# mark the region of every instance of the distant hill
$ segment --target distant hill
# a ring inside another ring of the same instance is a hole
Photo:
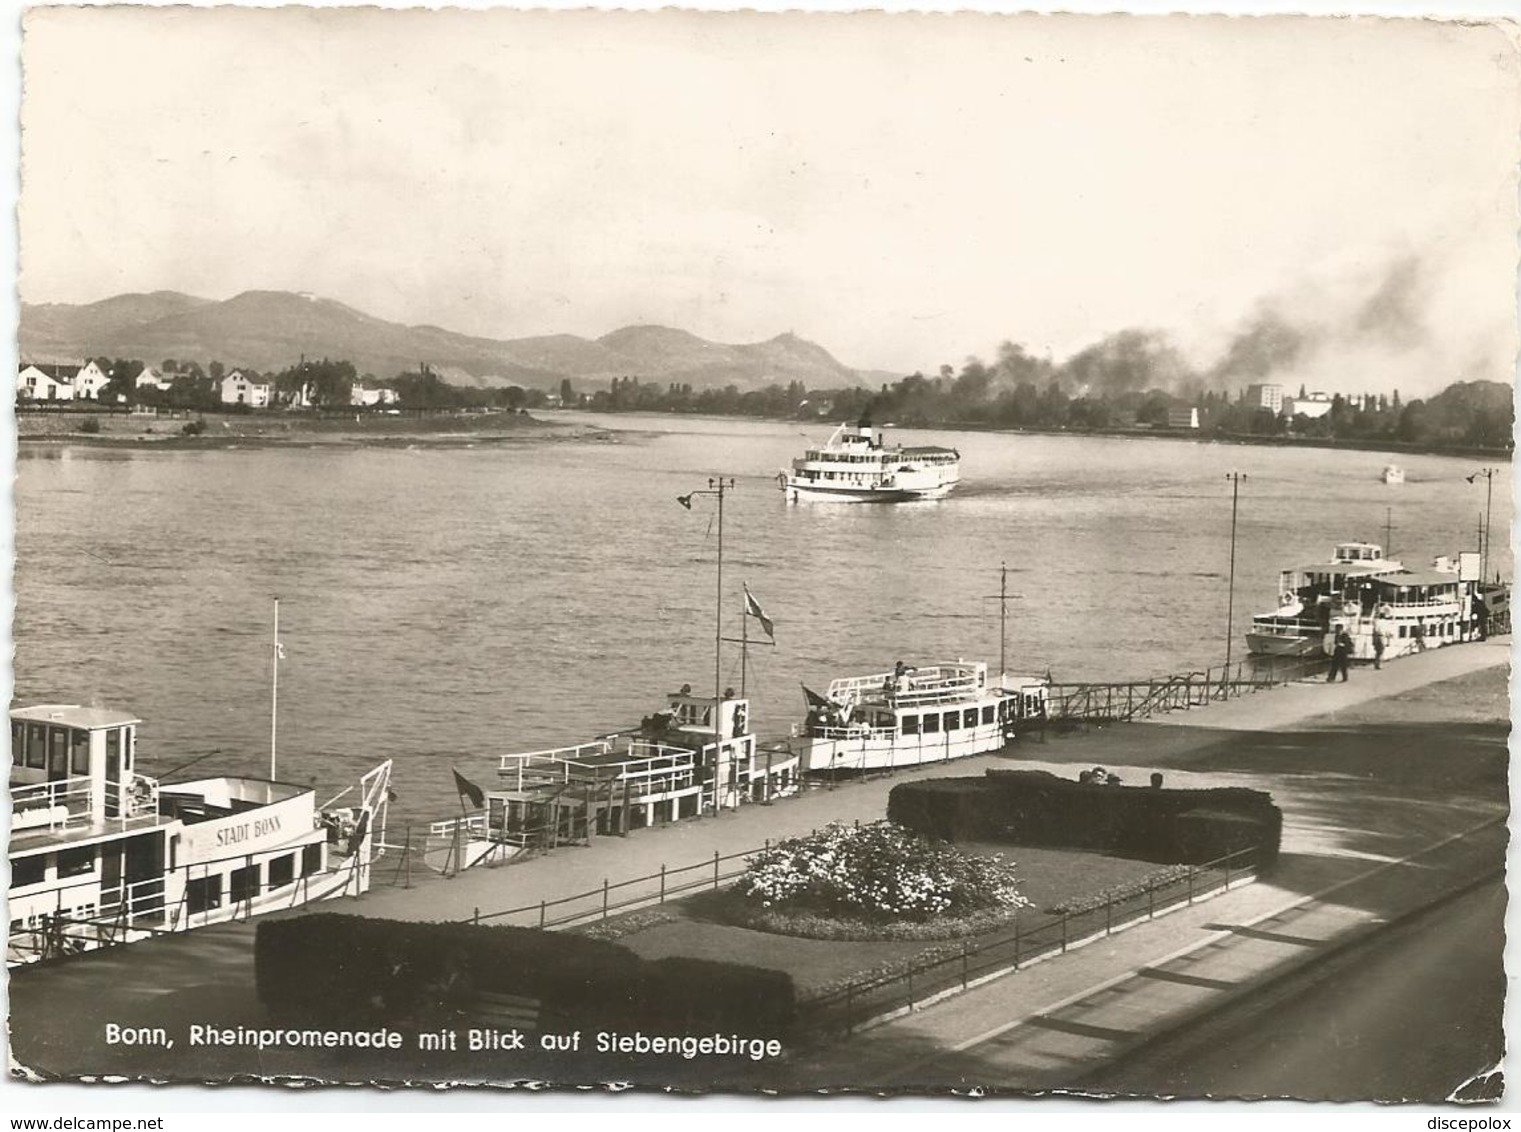
[[[491,387],[513,384],[554,390],[565,377],[579,386],[600,386],[615,377],[689,384],[696,390],[734,385],[745,391],[799,380],[813,390],[878,384],[879,376],[848,368],[819,346],[787,333],[762,343],[732,345],[710,342],[682,330],[656,326],[631,326],[592,340],[566,334],[499,340],[464,335],[433,326],[407,326],[379,319],[327,298],[280,291],[248,291],[222,302],[171,292],[122,295],[87,305],[21,304],[20,353],[25,361],[73,361],[101,355],[159,363],[165,359],[211,361],[269,371],[293,366],[301,357],[347,359],[361,372],[385,379],[427,364],[450,384]]]

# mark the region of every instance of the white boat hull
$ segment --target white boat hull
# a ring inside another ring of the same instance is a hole
[[[938,500],[948,496],[959,481],[954,480],[921,488],[889,487],[828,487],[815,483],[807,483],[788,478],[784,490],[788,501],[795,503],[895,503]]]
[[[802,750],[802,770],[809,773],[840,771],[889,770],[974,756],[1001,750],[1009,740],[1000,724],[994,723],[947,733],[916,735],[886,734],[880,731],[839,738],[812,738],[805,741]]]
[[[1246,637],[1249,654],[1267,656],[1309,656],[1321,651],[1322,637],[1319,633],[1312,636],[1291,635],[1279,633],[1249,632]]]

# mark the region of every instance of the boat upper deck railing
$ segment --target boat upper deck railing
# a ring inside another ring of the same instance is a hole
[[[574,782],[599,782],[627,780],[633,790],[671,775],[691,774],[697,765],[699,751],[635,737],[623,751],[615,752],[611,745],[603,742],[518,755],[503,756],[501,774],[511,790],[534,790]]]
[[[527,763],[552,762],[572,762],[594,755],[604,755],[612,749],[612,743],[607,740],[598,740],[593,742],[574,746],[539,750],[530,752],[502,755],[500,759],[498,772],[502,775],[516,774],[521,766]]]
[[[96,814],[89,775],[11,787],[12,836],[62,835],[83,833],[91,830],[156,824],[158,820],[158,785],[156,780],[130,772],[125,782],[106,781],[100,814]],[[117,810],[115,814],[107,814],[107,807]]]
[[[928,706],[964,699],[984,691],[986,687],[986,668],[982,665],[957,664],[932,666],[906,670],[901,677],[894,672],[833,680],[829,687],[828,698],[842,704],[866,702],[891,703],[899,707]]]

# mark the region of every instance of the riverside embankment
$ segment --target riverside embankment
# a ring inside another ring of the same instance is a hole
[[[1283,857],[1269,877],[864,1032],[846,1043],[769,1068],[764,1079],[741,1069],[713,1070],[713,1088],[1071,1088],[1104,1062],[1291,967],[1308,962],[1372,926],[1436,899],[1504,862],[1508,641],[1431,651],[1375,671],[1357,670],[1348,684],[1293,686],[1153,723],[1119,725],[1015,750],[1017,761],[1066,774],[1099,762],[1134,782],[1159,769],[1171,785],[1245,785],[1270,790],[1285,813]],[[12,974],[12,1058],[37,1075],[111,1074],[166,1079],[288,1074],[371,1079],[376,1066],[324,1065],[300,1052],[106,1046],[105,1023],[182,1029],[191,1020],[255,1026],[263,1017],[254,992],[251,925],[234,925]],[[534,892],[553,896],[737,848],[839,819],[880,817],[894,778],[857,784],[731,815],[596,842],[516,865],[409,889],[382,890],[336,908],[371,915],[427,919],[468,917],[473,910],[532,903]],[[975,774],[1011,759],[972,760],[919,773]],[[451,1079],[513,1080],[510,1067],[482,1074],[473,1067]],[[404,1060],[380,1076],[416,1080]]]

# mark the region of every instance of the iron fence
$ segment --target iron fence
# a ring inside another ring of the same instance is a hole
[[[1039,959],[1064,952],[1084,942],[1107,935],[1171,909],[1192,904],[1196,900],[1256,875],[1256,850],[1248,848],[1185,870],[1089,908],[1062,913],[1030,926],[1017,919],[1008,927],[951,946],[951,955],[943,948],[898,970],[856,980],[800,1004],[801,1030],[814,1039],[829,1039],[848,1034],[877,1019],[907,1010],[927,999],[969,988],[976,983],[1016,971]]]

